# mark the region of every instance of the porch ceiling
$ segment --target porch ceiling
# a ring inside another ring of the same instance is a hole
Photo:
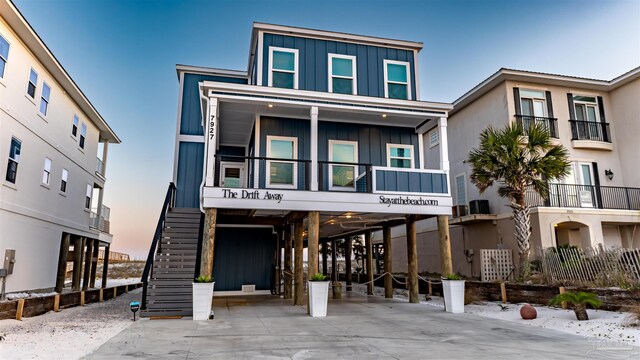
[[[220,99],[219,116],[220,145],[246,146],[250,140],[256,116],[266,116],[301,119],[310,119],[310,112],[311,106],[319,106],[318,121],[327,121],[390,126],[409,127],[415,129],[421,124],[437,117],[417,112],[413,114],[399,113],[383,109],[367,109],[349,108],[341,109],[324,107],[320,104],[294,104],[258,99],[253,100],[241,99]]]

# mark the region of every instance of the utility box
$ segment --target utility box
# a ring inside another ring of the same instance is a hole
[[[4,262],[3,267],[6,271],[6,275],[10,275],[14,272],[13,271],[15,260],[15,250],[11,249],[6,249],[5,252]]]

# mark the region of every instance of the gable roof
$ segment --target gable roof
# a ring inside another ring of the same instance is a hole
[[[502,68],[464,94],[453,102],[454,109],[448,114],[451,115],[465,107],[497,86],[505,81],[513,81],[558,86],[570,87],[580,89],[584,89],[607,92],[614,90],[636,79],[640,78],[640,67],[638,67],[609,81],[605,80],[587,78],[539,72]]]
[[[100,132],[99,138],[112,143],[121,143],[120,139],[111,128],[85,95],[39,36],[16,7],[10,0],[0,0],[0,13],[9,26],[64,90],[68,95],[87,116],[91,122],[97,126]]]

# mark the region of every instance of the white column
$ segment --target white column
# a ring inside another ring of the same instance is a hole
[[[214,186],[214,179],[216,170],[215,165],[215,157],[217,146],[217,130],[219,121],[218,116],[218,98],[210,98],[209,103],[208,116],[206,124],[206,130],[205,134],[206,140],[205,145],[206,143],[205,180],[205,186]]]
[[[310,191],[318,191],[318,107],[311,107],[310,114],[310,149],[311,162],[310,164],[311,168],[310,175],[311,176],[310,183]]]
[[[260,148],[260,136],[261,138],[260,129],[260,115],[256,113],[255,120],[255,124],[254,153],[253,157],[261,157]],[[260,170],[260,160],[255,160],[253,169],[254,173],[254,184],[253,188],[259,188]],[[267,171],[266,166],[267,166],[265,161],[265,175]],[[266,180],[266,174],[265,176],[265,182]],[[266,152],[264,155],[266,156]]]
[[[440,160],[440,169],[448,173],[449,171],[448,143],[447,134],[447,117],[440,117],[438,123],[439,138]]]
[[[109,142],[107,141],[106,140],[103,144],[103,150],[102,159],[103,167],[102,171],[102,175],[106,180],[106,172],[107,162],[108,150]]]
[[[424,140],[424,133],[418,133],[418,143],[419,159],[420,159],[419,163],[417,167],[419,169],[425,169],[426,161],[425,161]]]

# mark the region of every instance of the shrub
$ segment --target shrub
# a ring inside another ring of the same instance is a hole
[[[198,277],[195,280],[196,283],[210,283],[214,281],[213,277],[206,275],[202,275]]]
[[[321,273],[315,273],[310,279],[310,281],[325,281],[327,277]]]
[[[589,292],[567,292],[556,295],[550,302],[551,305],[558,305],[564,302],[564,303],[571,304],[578,321],[589,320],[586,309],[586,305],[590,305],[594,308],[598,308],[602,305],[602,301],[598,298],[597,294]]]
[[[451,273],[453,274],[448,274],[444,276],[443,275],[443,279],[450,280],[462,280],[462,278],[459,274]]]

